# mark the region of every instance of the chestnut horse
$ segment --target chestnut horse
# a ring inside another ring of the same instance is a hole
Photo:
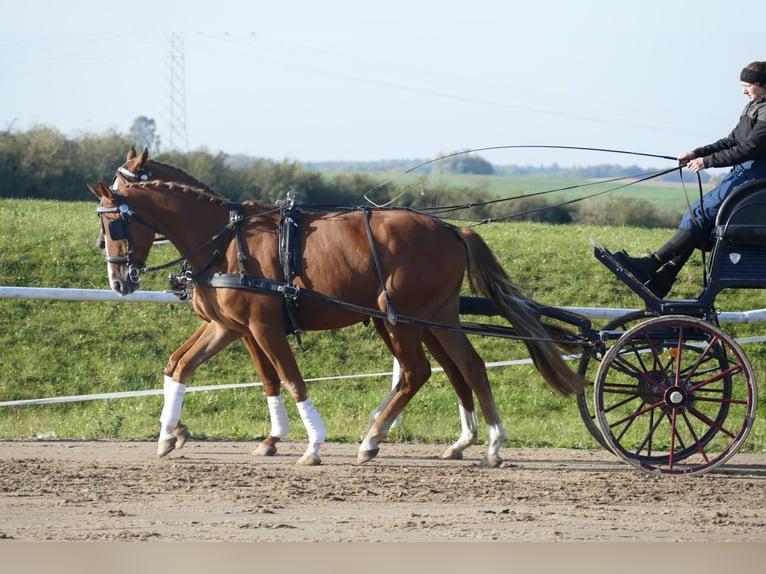
[[[295,278],[296,296],[300,296],[300,323],[303,330],[332,329],[352,324],[371,316],[379,333],[402,367],[402,381],[380,406],[359,449],[359,462],[373,459],[392,422],[431,374],[423,342],[443,366],[455,388],[468,387],[476,394],[490,432],[485,465],[500,465],[499,449],[506,437],[488,383],[483,362],[459,328],[459,293],[466,270],[471,287],[490,298],[524,338],[537,367],[553,388],[564,394],[581,391],[585,381],[569,369],[542,324],[495,259],[487,245],[474,231],[451,226],[435,218],[402,209],[354,210],[303,213],[301,232],[301,273]],[[324,425],[310,399],[287,340],[282,292],[286,286],[278,256],[279,208],[252,202],[240,205],[235,216],[228,201],[196,187],[148,179],[140,182],[122,182],[117,191],[102,184],[94,191],[99,198],[110,281],[115,291],[126,295],[138,288],[141,268],[148,255],[156,232],[164,234],[190,263],[196,283],[193,297],[196,309],[207,322],[173,355],[183,357],[167,376],[160,441],[174,441],[185,384],[196,368],[231,342],[244,337],[264,379],[284,383],[295,401],[309,435],[309,446],[299,463],[319,464],[319,447],[324,439]],[[260,289],[246,289],[231,282],[232,278],[250,278]],[[473,413],[472,404],[459,392],[463,411]]]

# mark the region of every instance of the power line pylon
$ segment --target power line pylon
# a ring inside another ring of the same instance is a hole
[[[170,63],[169,76],[170,80],[169,93],[169,120],[168,149],[186,151],[188,147],[188,141],[186,123],[185,90],[184,33],[172,32],[169,37],[170,45]]]

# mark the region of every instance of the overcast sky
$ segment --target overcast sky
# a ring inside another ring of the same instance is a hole
[[[753,60],[766,60],[761,7],[754,2],[706,0],[691,3],[656,0],[637,2],[594,0],[351,1],[305,0],[107,2],[87,0],[29,1],[5,3],[0,41],[0,129],[23,130],[45,124],[70,135],[114,129],[125,134],[138,115],[154,119],[163,141],[167,142],[170,102],[170,32],[183,32],[186,128],[189,148],[299,161],[431,158],[443,153],[496,146],[551,145],[609,148],[671,156],[728,135],[746,101],[738,79],[741,68]],[[480,154],[496,164],[562,164],[635,163],[669,168],[668,161],[586,152],[510,149]]]

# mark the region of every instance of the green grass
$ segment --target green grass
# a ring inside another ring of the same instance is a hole
[[[166,359],[199,324],[189,305],[140,304],[128,302],[70,302],[0,299],[0,401],[160,388]],[[596,237],[603,245],[639,253],[661,244],[670,231],[586,226],[555,226],[526,222],[479,227],[510,275],[536,300],[551,305],[595,307],[639,307],[639,299],[615,280],[593,256],[589,238]],[[102,253],[93,247],[98,228],[94,202],[74,203],[0,199],[0,286],[108,288]],[[162,397],[147,397],[19,407],[0,407],[0,439],[27,439],[37,437],[147,439],[156,437]],[[529,365],[491,368],[489,377],[512,446],[598,447],[580,420],[574,400],[557,396]],[[269,428],[265,397],[260,387],[188,394],[183,415],[195,438],[244,440],[264,437]],[[370,326],[358,325],[339,331],[303,334],[303,349],[294,348],[305,378],[391,371],[392,360]],[[357,442],[363,436],[371,412],[390,390],[390,375],[372,378],[310,383],[309,390],[327,425],[329,441]],[[443,374],[437,372],[405,410],[404,427],[393,432],[389,440],[447,443],[456,439],[460,429],[455,395]],[[236,343],[199,369],[191,383],[197,386],[257,381],[257,375],[242,344]],[[527,357],[524,345],[498,338],[472,337],[485,361],[502,361]],[[766,307],[763,291],[727,291],[719,296],[719,308],[732,311]],[[684,268],[675,295],[692,297],[701,290],[701,260],[695,259]],[[758,419],[744,450],[763,453],[766,447],[763,425]],[[761,379],[766,367],[766,357],[760,344],[744,347]],[[763,333],[762,325],[723,325],[735,337]],[[306,438],[294,406],[287,401],[292,423],[291,439]],[[153,252],[149,265],[170,260],[177,254],[166,245]],[[164,290],[165,272],[144,280],[144,290]],[[766,408],[761,400],[759,418]]]

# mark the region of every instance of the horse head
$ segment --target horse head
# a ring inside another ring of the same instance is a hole
[[[108,276],[112,289],[121,295],[127,295],[137,290],[140,286],[140,277],[155,237],[155,228],[147,223],[130,208],[124,195],[102,183],[96,188],[88,186],[100,202],[98,212],[101,222],[101,236],[106,257]]]

